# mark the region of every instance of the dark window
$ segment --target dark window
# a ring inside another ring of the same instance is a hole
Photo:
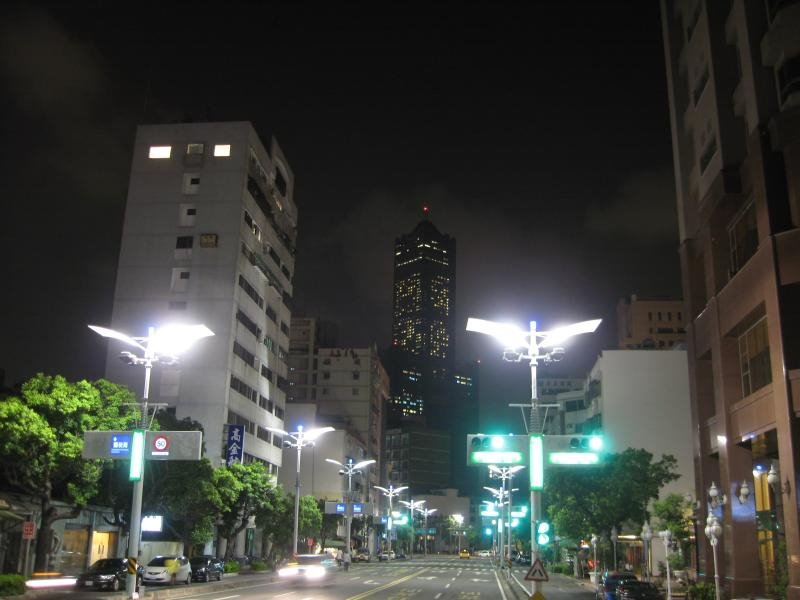
[[[281,321],[280,326],[281,331],[286,335],[288,336],[290,334],[290,330],[288,325],[285,322]]]
[[[771,383],[771,366],[769,352],[769,342],[766,317],[761,317],[758,321],[738,336],[739,354],[741,371],[743,398],[759,389]]]
[[[276,168],[275,177],[275,185],[281,195],[285,196],[287,189],[287,184],[285,179],[280,169]]]
[[[267,316],[271,321],[276,322],[277,322],[277,314],[275,310],[268,304],[267,303],[265,310],[265,312]]]
[[[355,380],[359,380],[360,378],[360,372],[358,371],[353,371],[352,374],[352,379]]]
[[[197,214],[197,209],[195,208],[190,208],[186,209],[186,215],[191,216],[193,216]]]
[[[323,380],[329,380],[330,378],[330,372],[328,371],[324,371],[322,372]]]
[[[729,231],[730,261],[730,274],[734,274],[740,270],[744,265],[756,252],[758,248],[758,235],[755,208],[755,203],[750,203],[736,218],[730,226]]]
[[[286,277],[287,279],[291,280],[291,274],[287,267],[285,265],[281,265],[281,270]]]
[[[190,272],[188,271],[181,271],[179,275],[179,278],[182,279],[189,279],[190,277]]]
[[[231,378],[230,387],[256,404],[258,395],[256,391],[248,385],[236,377],[237,376],[232,375]]]
[[[269,381],[273,381],[273,371],[264,365],[262,365],[261,368],[261,375]]]
[[[242,310],[237,310],[236,319],[250,331],[255,337],[260,339],[261,335],[261,329],[257,326],[255,322],[248,317]]]
[[[191,249],[193,246],[193,236],[178,236],[176,240],[176,249]]]
[[[255,355],[249,351],[236,341],[234,341],[233,348],[233,353],[240,358],[247,364],[251,367],[255,369]]]
[[[261,309],[264,305],[264,300],[257,292],[253,286],[241,275],[239,275],[239,285],[251,298]]]

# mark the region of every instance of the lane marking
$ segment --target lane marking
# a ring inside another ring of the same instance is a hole
[[[445,589],[449,588],[451,584],[449,583],[445,585]]]
[[[507,600],[507,598],[504,592],[499,578],[497,574],[497,571],[494,571],[494,575],[502,598],[502,600]]]
[[[227,600],[231,598],[236,598],[240,596],[239,594],[236,595],[226,596],[214,599],[217,600]]]
[[[275,598],[278,598],[289,595],[296,593],[294,591],[291,591],[276,595]]]
[[[437,593],[434,597],[434,600],[438,600],[438,598],[442,596],[442,592]]]
[[[346,600],[360,600],[388,588],[398,585],[415,577],[429,569],[425,567],[415,573],[409,575],[388,583],[384,585],[362,593],[347,598]]]

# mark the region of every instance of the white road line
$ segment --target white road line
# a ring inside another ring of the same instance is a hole
[[[236,594],[238,595],[223,596],[225,597],[216,598],[215,600],[230,600],[228,599],[239,597],[240,595]]]
[[[273,597],[278,598],[289,595],[296,593],[294,591],[290,591],[288,592],[286,592],[275,596]]]
[[[445,585],[445,589],[449,588],[451,584],[449,583]]]
[[[503,600],[507,600],[507,598],[503,590],[501,583],[497,574],[497,571],[494,571],[494,573],[496,580],[502,599]]]
[[[434,596],[434,600],[438,600],[439,597],[442,596],[442,592],[438,593]]]

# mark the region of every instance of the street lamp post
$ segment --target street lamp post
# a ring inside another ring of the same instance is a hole
[[[428,533],[427,522],[428,516],[437,511],[437,508],[422,508],[418,510],[423,516],[423,524],[425,532],[424,535],[424,555],[427,556],[427,541]]]
[[[294,517],[293,555],[298,555],[299,519],[299,512],[300,490],[301,484],[300,477],[301,452],[304,447],[313,446],[316,440],[325,433],[334,431],[334,428],[329,426],[307,430],[302,426],[298,426],[297,431],[289,432],[278,428],[270,427],[266,427],[266,429],[283,437],[283,446],[297,449],[296,464],[295,500]]]
[[[414,521],[414,511],[421,512],[422,506],[427,500],[422,500],[414,501],[413,498],[409,501],[400,501],[400,503],[408,507],[409,511],[411,531],[411,543],[409,560],[413,560],[413,550],[415,538]]]
[[[503,513],[503,508],[505,504],[505,499],[508,493],[505,488],[505,480],[501,480],[501,488],[495,488],[484,486],[484,489],[492,493],[496,499],[496,503],[499,507],[499,512],[497,520],[498,554],[501,567],[505,566],[504,556],[505,552],[505,523]]]
[[[506,556],[507,560],[511,561],[511,552],[513,532],[510,526],[511,522],[512,502],[512,480],[514,475],[525,467],[521,466],[501,467],[489,465],[490,477],[495,477],[501,479],[504,492],[508,499],[508,505],[506,513],[506,521],[509,528],[507,538],[507,551]],[[508,485],[506,488],[506,481],[508,481]]]
[[[658,533],[663,542],[665,550],[665,558],[667,590],[667,600],[672,600],[671,591],[671,575],[669,561],[669,549],[671,541],[671,532],[668,530],[664,530]]]
[[[722,532],[722,528],[713,512],[709,511],[705,529],[705,533],[709,540],[712,547],[713,560],[714,564],[715,594],[715,599],[720,600],[720,592],[719,575],[717,559],[717,548]]]
[[[646,520],[642,527],[641,537],[644,544],[644,568],[645,580],[649,582],[650,580],[650,541],[652,540],[653,534],[649,524]]]
[[[595,589],[595,595],[596,599],[599,595],[598,592],[599,576],[598,578],[597,552],[597,548],[598,538],[595,534],[591,534],[591,543],[593,550],[593,566]]]
[[[396,488],[390,483],[388,488],[380,486],[372,486],[382,492],[382,494],[388,498],[389,502],[389,519],[392,519],[393,503],[393,497],[397,496],[404,491],[408,489],[408,486],[400,486]],[[388,540],[389,552],[392,552],[391,533],[389,533]]]
[[[537,385],[537,368],[539,359],[545,362],[556,362],[563,358],[564,348],[560,346],[568,339],[579,334],[594,332],[601,323],[601,319],[580,322],[546,331],[537,331],[537,321],[530,321],[528,333],[515,326],[472,318],[468,318],[466,330],[490,335],[501,341],[504,347],[503,359],[510,362],[519,362],[529,360],[531,376],[531,397],[529,407],[530,412],[529,419],[525,424],[529,434],[540,434],[543,430],[543,423],[539,413],[540,408]],[[530,536],[532,563],[539,558],[539,549],[536,537],[536,523],[542,518],[541,489],[531,489],[530,496],[531,513]],[[532,583],[532,595],[536,593],[541,594],[542,583],[537,581]],[[533,478],[533,464],[531,470]]]
[[[461,529],[460,529],[464,522],[464,516],[460,514],[453,514],[452,517],[455,522],[459,528],[457,532],[458,547],[458,551],[460,554],[461,546]]]
[[[610,541],[612,542],[613,552],[613,559],[614,561],[613,566],[613,570],[616,571],[618,570],[617,555],[617,549],[618,533],[616,527],[617,526],[613,526],[611,530],[610,537]]]
[[[376,462],[374,459],[365,460],[354,464],[353,459],[349,457],[346,465],[334,459],[326,458],[325,460],[340,467],[339,473],[347,478],[348,483],[347,492],[347,497],[345,501],[348,505],[346,513],[346,523],[347,551],[351,553],[352,545],[351,535],[352,521],[352,478],[354,474],[361,474],[361,469]]]
[[[143,366],[145,370],[144,386],[141,407],[141,429],[148,430],[148,405],[151,371],[154,364],[175,365],[178,361],[178,356],[200,339],[215,335],[204,325],[170,325],[159,328],[149,327],[147,337],[135,337],[104,327],[89,325],[90,329],[106,338],[118,340],[143,352],[143,356],[139,357],[128,351],[122,352],[120,358],[131,366]],[[141,532],[141,514],[144,478],[144,463],[140,477],[134,481],[130,523],[128,556],[138,561]],[[126,592],[129,598],[135,598],[137,594],[136,589],[137,574],[128,572],[126,583]]]

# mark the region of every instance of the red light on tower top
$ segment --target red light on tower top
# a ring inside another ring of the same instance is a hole
[[[429,206],[427,205],[423,205],[422,208],[423,213],[427,216],[430,210]]]

